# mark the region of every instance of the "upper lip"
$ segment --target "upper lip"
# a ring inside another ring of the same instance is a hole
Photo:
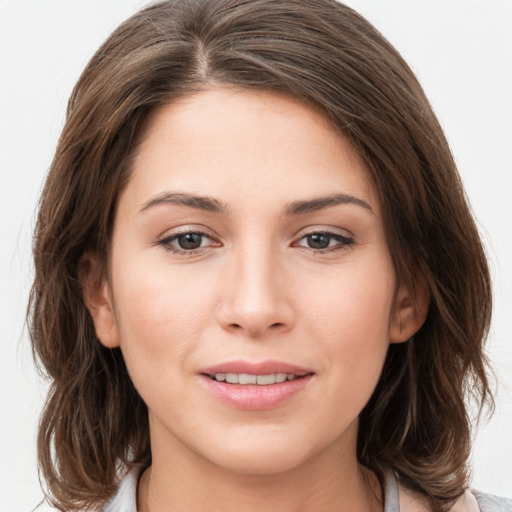
[[[314,373],[311,369],[284,362],[269,360],[256,363],[238,360],[240,361],[227,361],[201,370],[200,373],[207,375],[214,375],[218,373],[227,373],[259,375],[264,375],[280,373],[293,374],[298,376],[302,376]]]

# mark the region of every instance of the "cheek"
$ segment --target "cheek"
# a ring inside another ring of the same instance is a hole
[[[194,286],[194,280],[180,272],[170,272],[168,266],[148,265],[127,266],[125,262],[117,267],[117,275],[113,276],[116,321],[119,332],[120,345],[131,380],[150,410],[166,410],[170,407],[178,406],[181,410],[187,405],[180,397],[187,397],[183,377],[189,374],[193,354],[201,344],[202,334],[213,315],[211,310],[213,301],[205,286]],[[172,393],[162,391],[174,389]]]
[[[369,265],[365,267],[348,266],[343,268],[324,279],[311,279],[302,286],[301,299],[302,304],[300,316],[309,317],[311,327],[323,330],[325,334],[322,338],[334,342],[337,346],[360,344],[362,338],[366,343],[379,342],[383,337],[388,341],[390,322],[390,315],[394,292],[394,271],[390,265],[373,267]]]
[[[214,314],[212,309],[215,302],[209,292],[211,285],[180,269],[173,269],[168,265],[149,264],[144,266],[139,260],[135,266],[126,259],[116,267],[117,273],[113,276],[115,312],[121,345],[126,359],[140,359],[140,364],[147,360],[159,361],[160,364],[168,360],[179,361],[199,343],[201,333]]]
[[[390,315],[394,293],[394,272],[391,264],[341,269],[336,279],[327,280],[311,290],[309,297],[303,297],[304,304],[301,315],[306,323],[310,339],[315,339],[323,355],[323,368],[330,381],[330,389],[347,408],[358,414],[371,395],[379,378],[389,345]]]

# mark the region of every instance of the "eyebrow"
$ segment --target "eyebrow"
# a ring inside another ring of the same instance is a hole
[[[371,206],[365,201],[352,195],[340,193],[336,193],[328,196],[315,198],[308,200],[302,200],[294,201],[285,208],[286,215],[298,215],[321,210],[335,206],[345,204],[353,204],[361,207],[373,213]]]
[[[173,204],[185,206],[213,213],[227,213],[228,207],[216,199],[202,196],[198,196],[185,193],[164,192],[146,202],[141,209],[139,213],[149,209],[154,206],[162,204]]]
[[[212,213],[225,214],[229,211],[228,205],[223,203],[216,199],[204,196],[198,196],[186,193],[176,192],[164,192],[149,200],[143,205],[139,213],[147,210],[154,206],[164,204],[172,204],[184,206]],[[373,213],[371,206],[365,201],[352,195],[340,193],[304,200],[293,201],[284,208],[285,215],[292,216],[318,211],[342,204],[353,204],[361,207]]]

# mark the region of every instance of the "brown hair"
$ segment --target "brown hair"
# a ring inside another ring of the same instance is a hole
[[[389,246],[399,281],[413,287],[419,279],[428,285],[431,298],[427,319],[413,341],[390,346],[380,382],[360,418],[358,456],[361,462],[381,475],[386,466],[395,469],[404,484],[429,496],[434,511],[444,510],[466,488],[471,424],[465,404],[470,394],[480,406],[488,399],[492,404],[482,346],[488,331],[491,308],[491,288],[486,258],[449,147],[420,85],[400,55],[368,22],[350,8],[331,0],[175,0],[152,5],[131,17],[115,31],[92,58],[75,87],[68,107],[67,118],[41,199],[34,246],[35,276],[29,307],[29,324],[34,351],[51,382],[38,436],[39,463],[51,502],[62,510],[93,509],[111,496],[120,476],[133,466],[150,464],[149,437],[146,406],[131,383],[119,349],[106,349],[97,340],[92,321],[84,304],[78,276],[79,261],[85,250],[93,249],[107,262],[116,196],[129,178],[130,164],[141,128],[149,113],[179,97],[219,84],[284,92],[320,110],[363,157],[380,194]]]

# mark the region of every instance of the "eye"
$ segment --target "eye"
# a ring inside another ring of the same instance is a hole
[[[321,232],[316,232],[310,233],[302,237],[296,244],[297,246],[311,249],[322,252],[333,251],[342,249],[346,249],[354,243],[353,238],[337,233],[327,232],[323,231]]]
[[[176,236],[175,240],[180,249],[187,250],[191,250],[199,248],[202,244],[205,237],[200,233],[192,232]]]
[[[207,247],[215,246],[220,244],[215,242],[205,233],[198,231],[185,231],[168,236],[160,240],[158,243],[163,246],[165,249],[178,254],[192,254],[201,250]]]

